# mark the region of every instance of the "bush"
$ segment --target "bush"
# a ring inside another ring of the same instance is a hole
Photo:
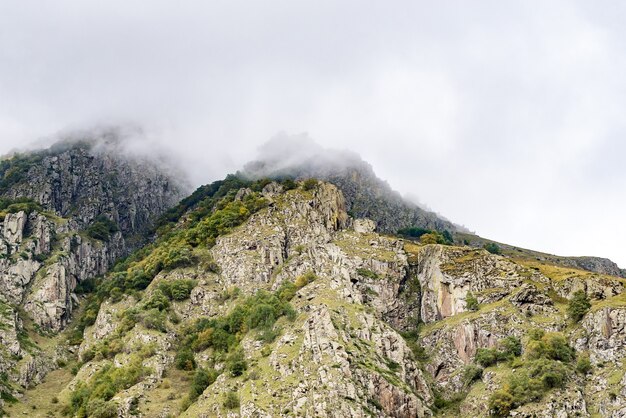
[[[499,346],[502,353],[507,357],[516,357],[522,355],[522,344],[520,340],[516,337],[512,336],[509,336],[499,341]]]
[[[237,377],[242,375],[246,371],[247,367],[247,363],[243,354],[243,350],[239,349],[229,356],[226,367],[232,377]]]
[[[214,370],[208,371],[202,368],[198,368],[195,373],[192,382],[190,390],[189,397],[193,402],[203,393],[206,388],[212,384],[216,380],[217,376],[217,372]]]
[[[378,279],[379,277],[379,275],[375,272],[368,269],[362,268],[358,268],[357,271],[358,274],[363,277],[371,279]]]
[[[579,358],[576,365],[576,371],[581,374],[585,375],[589,373],[592,369],[592,365],[590,359],[588,355],[586,355],[579,357]]]
[[[111,401],[105,401],[101,399],[93,399],[88,403],[86,408],[88,417],[99,418],[118,418],[118,408],[117,404]]]
[[[464,369],[463,374],[463,382],[466,387],[469,387],[473,382],[482,378],[483,372],[483,368],[477,366],[472,364],[468,364]]]
[[[70,395],[70,403],[68,406],[69,411],[74,415],[81,417],[90,416],[95,416],[104,417],[117,416],[117,408],[114,402],[109,402],[118,392],[127,389],[136,384],[144,377],[147,372],[146,368],[142,366],[141,360],[137,357],[133,357],[127,365],[122,367],[115,367],[109,363],[95,373],[88,383],[79,382]],[[114,410],[116,415],[110,415]]]
[[[166,331],[166,320],[167,318],[166,313],[157,309],[151,309],[141,314],[141,321],[142,325],[149,329],[152,329],[164,332]]]
[[[570,318],[573,322],[579,322],[589,310],[591,307],[591,303],[585,292],[581,290],[574,293],[568,304],[567,311]]]
[[[484,245],[484,249],[488,251],[489,253],[498,255],[502,253],[501,248],[495,243],[491,242]]]
[[[117,224],[104,215],[99,215],[89,227],[85,231],[88,236],[94,239],[102,241],[108,241],[113,233],[119,232],[119,228]]]
[[[466,303],[466,309],[470,311],[477,311],[479,308],[479,303],[477,298],[470,292],[468,292],[465,299]]]
[[[302,186],[305,191],[309,191],[314,189],[316,188],[318,184],[318,180],[311,178],[310,179],[306,179],[303,183],[303,186]]]
[[[538,359],[543,358],[565,362],[571,362],[575,357],[575,350],[569,346],[565,337],[559,333],[549,333],[543,335],[540,340],[533,340],[529,342],[527,347],[528,357],[531,359]]]
[[[540,330],[531,330],[529,334],[530,340],[526,348],[526,356],[525,361],[519,361],[515,373],[511,374],[501,390],[494,393],[489,400],[489,408],[494,416],[507,416],[510,410],[530,402],[535,402],[540,400],[546,392],[554,388],[563,388],[569,376],[570,367],[569,363],[573,360],[574,350],[569,347],[564,336],[558,333],[546,333]],[[517,340],[512,340],[506,339],[502,340],[500,345],[504,351],[513,354],[521,351]]]
[[[160,311],[163,311],[170,307],[170,303],[169,298],[164,294],[162,290],[158,288],[152,292],[152,294],[148,300],[144,302],[143,309],[149,310],[152,309],[156,309]]]
[[[226,393],[225,398],[223,404],[224,407],[228,409],[235,409],[240,407],[240,402],[238,394],[235,392],[231,391]]]
[[[294,285],[299,289],[311,283],[317,279],[317,277],[314,273],[313,271],[309,271],[306,273],[296,278]]]
[[[499,417],[503,417],[508,416],[514,405],[513,402],[513,397],[510,393],[506,391],[501,390],[496,392],[489,398],[489,409],[493,415]]]
[[[433,232],[431,230],[418,227],[410,227],[408,228],[403,228],[397,231],[398,235],[404,236],[410,238],[420,238],[422,235]]]
[[[166,296],[171,300],[182,301],[188,299],[192,290],[196,286],[196,282],[194,280],[179,279],[171,281],[166,281],[159,283],[158,289]]]
[[[188,370],[188,371],[196,369],[196,364],[194,355],[192,351],[188,349],[184,349],[179,351],[178,351],[175,357],[174,362],[176,368],[180,370]]]
[[[479,348],[476,353],[475,361],[483,367],[489,367],[496,364],[498,360],[498,352],[494,349]]]

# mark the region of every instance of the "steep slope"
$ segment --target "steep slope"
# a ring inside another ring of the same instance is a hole
[[[35,383],[65,355],[53,347],[47,354],[36,341],[42,342],[41,335],[58,332],[68,324],[80,301],[78,295],[88,280],[106,273],[116,261],[144,243],[156,217],[178,201],[184,191],[179,184],[152,164],[128,159],[119,153],[112,143],[93,142],[65,143],[43,151],[15,155],[0,162],[0,304],[2,308],[2,329],[0,333],[3,349],[0,355],[0,370],[2,374],[3,393],[8,393],[10,382],[18,382],[23,386]]]
[[[261,417],[300,416],[331,417],[516,416],[520,417],[623,416],[626,411],[626,382],[623,365],[626,349],[624,279],[527,259],[516,259],[469,247],[423,245],[376,233],[374,221],[348,217],[344,195],[333,184],[248,182],[234,177],[200,189],[168,214],[156,242],[133,255],[104,278],[88,298],[84,315],[67,332],[84,334],[75,360],[53,372],[56,384],[49,380],[25,392],[20,402],[7,407],[12,416],[26,412],[31,416],[112,416]],[[590,300],[589,308],[583,302],[573,318],[570,300]]]

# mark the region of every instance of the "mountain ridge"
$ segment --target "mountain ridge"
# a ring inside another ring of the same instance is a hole
[[[594,257],[574,260],[500,244],[498,255],[482,248],[492,242],[456,229],[449,245],[398,236],[396,227],[447,228],[453,224],[406,205],[397,220],[394,203],[384,203],[390,189],[366,167],[364,179],[347,170],[309,178],[329,166],[325,160],[294,173],[293,162],[279,170],[253,164],[243,173],[206,185],[176,203],[184,194],[166,174],[100,153],[80,147],[63,150],[73,158],[48,155],[17,170],[29,181],[11,181],[4,196],[0,252],[0,339],[7,351],[0,351],[0,389],[3,409],[8,416],[145,417],[286,417],[290,416],[347,417],[516,416],[520,417],[617,416],[626,412],[626,379],[622,367],[626,357],[626,280],[604,272]],[[379,189],[363,197],[363,191],[372,184]],[[63,179],[51,180],[45,175],[51,170]],[[11,169],[3,165],[3,179]]]

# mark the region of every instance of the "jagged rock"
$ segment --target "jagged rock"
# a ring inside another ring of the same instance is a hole
[[[422,296],[421,319],[426,323],[443,319],[466,311],[466,296],[471,290],[481,303],[488,298],[490,303],[505,297],[513,289],[521,285],[523,279],[518,273],[523,269],[499,256],[492,255],[482,250],[461,249],[457,247],[447,247],[440,245],[429,245],[420,250],[418,263],[417,278],[421,286]],[[483,296],[480,292],[489,290],[489,295]],[[500,288],[503,292],[492,292]]]
[[[368,233],[373,233],[376,229],[376,223],[373,221],[369,219],[355,219],[353,223],[353,227],[355,231],[356,232],[365,234]]]
[[[538,290],[536,286],[526,283],[522,285],[519,291],[510,298],[511,303],[517,307],[523,312],[535,315],[541,313],[550,312],[554,311],[553,307],[553,301],[543,293]]]
[[[27,214],[23,211],[15,213],[10,213],[5,216],[3,234],[6,241],[10,244],[14,246],[21,243],[23,238],[23,234],[27,219]]]
[[[613,308],[607,307],[587,314],[582,321],[582,327],[586,331],[586,335],[576,340],[575,345],[578,350],[589,350],[591,360],[595,363],[610,361],[615,362],[626,357],[626,307],[621,307]]]

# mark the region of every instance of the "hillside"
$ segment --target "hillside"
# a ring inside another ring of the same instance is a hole
[[[2,342],[3,408],[7,416],[146,417],[429,417],[433,416],[618,417],[626,415],[626,318],[625,279],[601,270],[598,263],[568,264],[569,259],[501,245],[502,254],[493,254],[481,248],[489,241],[457,230],[448,245],[422,242],[394,235],[398,228],[407,226],[447,230],[452,224],[416,223],[413,216],[396,222],[388,199],[374,189],[380,206],[363,210],[378,217],[377,221],[358,215],[358,192],[350,199],[350,187],[338,179],[312,180],[303,171],[295,182],[283,172],[272,176],[231,176],[203,187],[174,205],[181,194],[173,179],[145,169],[134,169],[135,163],[78,146],[24,163],[24,177],[41,180],[9,182],[3,194],[17,200],[22,194],[32,200],[12,201],[5,206],[3,237],[8,249],[4,261]],[[96,182],[98,167],[107,167],[116,166],[116,181],[66,188],[67,175],[83,170],[72,178]],[[72,169],[60,169],[60,189],[38,176],[70,158]],[[27,184],[59,191],[35,194]],[[33,271],[24,281],[15,280],[15,271]],[[68,205],[50,196],[72,196]],[[407,205],[415,217],[423,212]],[[135,190],[136,184],[146,184],[149,189]],[[372,184],[358,180],[359,189]]]

